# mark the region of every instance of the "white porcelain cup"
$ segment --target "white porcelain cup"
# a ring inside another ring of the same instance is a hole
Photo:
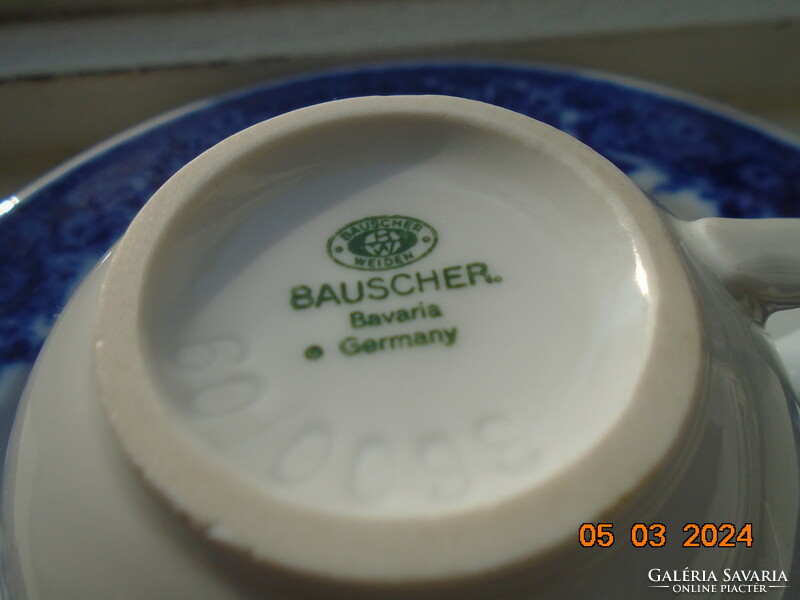
[[[310,107],[261,123],[220,143],[178,172],[151,198],[112,253],[88,278],[60,318],[35,368],[18,418],[5,486],[6,571],[15,598],[35,600],[323,598],[647,598],[679,592],[787,597],[794,592],[800,483],[796,437],[796,402],[762,324],[771,311],[800,305],[800,223],[794,220],[680,222],[658,207],[608,161],[560,131],[507,110],[463,99],[422,96],[349,99]]]

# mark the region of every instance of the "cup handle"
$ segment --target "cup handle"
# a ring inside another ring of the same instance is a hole
[[[679,226],[688,245],[700,258],[714,270],[732,294],[744,303],[756,319],[762,322],[772,313],[781,310],[800,307],[800,219],[790,218],[750,219],[735,219],[711,217],[688,222],[681,222]]]

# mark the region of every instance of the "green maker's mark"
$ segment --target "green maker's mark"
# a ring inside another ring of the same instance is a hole
[[[417,261],[431,252],[438,241],[436,230],[425,222],[415,218],[398,215],[390,216],[371,216],[349,223],[340,229],[327,241],[327,254],[337,263],[346,267],[362,270],[387,270],[401,267]]]

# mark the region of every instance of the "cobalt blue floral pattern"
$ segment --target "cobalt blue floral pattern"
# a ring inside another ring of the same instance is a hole
[[[481,100],[523,113],[566,131],[600,152],[630,175],[645,167],[661,174],[648,192],[655,194],[690,190],[715,207],[719,215],[737,217],[800,216],[800,148],[746,124],[685,101],[595,75],[517,66],[440,64],[367,68],[326,74],[269,85],[219,99],[122,140],[110,149],[95,154],[55,180],[40,187],[0,219],[0,374],[5,366],[33,361],[50,327],[77,282],[122,233],[144,202],[176,171],[200,153],[243,128],[293,109],[339,98],[368,95],[441,94]]]

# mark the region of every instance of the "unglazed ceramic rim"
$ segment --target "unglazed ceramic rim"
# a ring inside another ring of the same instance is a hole
[[[359,582],[417,582],[447,580],[491,571],[544,553],[576,535],[579,524],[591,521],[639,489],[656,468],[668,461],[697,401],[702,372],[702,331],[700,310],[681,257],[656,208],[624,174],[592,150],[562,132],[517,113],[478,102],[443,96],[397,96],[354,98],[301,109],[244,130],[212,148],[179,171],[153,197],[136,218],[113,254],[101,293],[95,328],[95,373],[108,417],[127,456],[156,490],[177,510],[210,536],[253,557],[257,561],[303,573]],[[207,456],[166,413],[148,359],[141,318],[148,272],[160,241],[176,218],[191,209],[192,199],[214,179],[253,152],[330,122],[397,115],[456,119],[525,143],[535,139],[538,148],[568,167],[610,199],[621,223],[637,242],[637,255],[650,278],[653,329],[649,354],[627,408],[610,433],[574,463],[537,487],[493,505],[436,518],[373,519],[323,513],[271,497],[243,476]]]

